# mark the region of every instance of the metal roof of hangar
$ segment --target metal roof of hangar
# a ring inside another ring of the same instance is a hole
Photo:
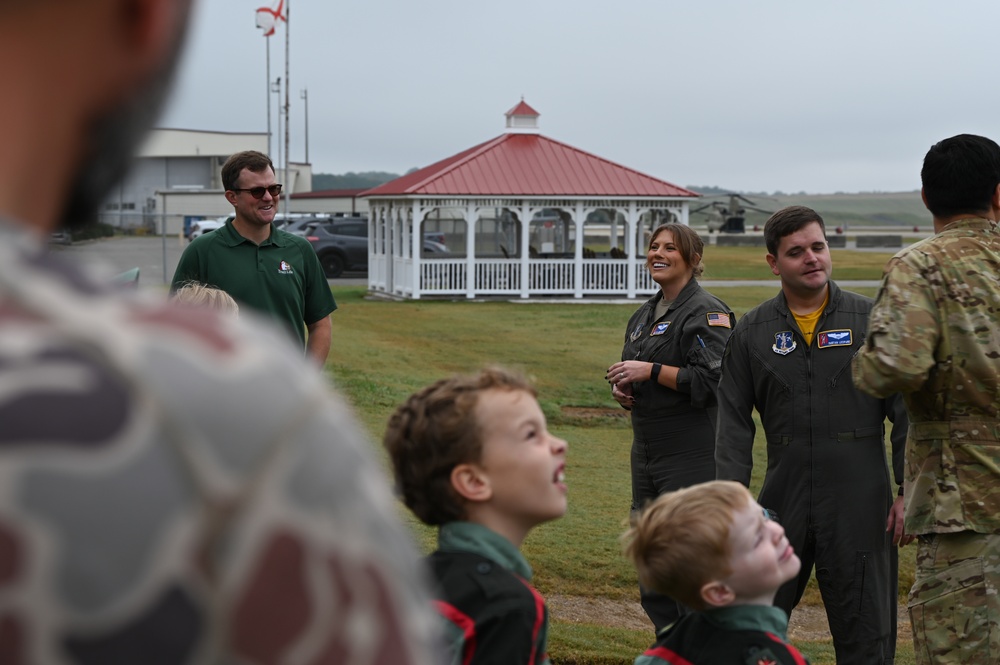
[[[410,196],[418,195],[513,196],[662,197],[699,197],[695,192],[640,172],[539,134],[534,123],[539,114],[523,101],[507,112],[509,131],[504,134],[399,178],[364,192],[363,197]],[[511,120],[523,122],[512,126]]]

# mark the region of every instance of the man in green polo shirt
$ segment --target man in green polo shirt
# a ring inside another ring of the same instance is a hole
[[[242,305],[261,312],[283,325],[318,365],[324,366],[331,344],[331,322],[329,316],[337,307],[317,256],[307,240],[279,230],[273,225],[282,186],[276,183],[273,165],[268,155],[255,151],[244,151],[231,156],[224,165],[221,173],[226,198],[234,206],[235,218],[219,229],[196,238],[182,254],[171,284],[171,292],[188,282],[197,282],[224,290]]]

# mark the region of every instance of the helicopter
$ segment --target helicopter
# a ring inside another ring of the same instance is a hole
[[[707,214],[707,225],[709,233],[715,232],[726,233],[745,233],[745,217],[747,209],[771,215],[772,212],[755,207],[755,203],[749,199],[737,193],[715,195],[729,197],[728,205],[721,201],[713,201],[690,211],[691,215],[710,208]]]

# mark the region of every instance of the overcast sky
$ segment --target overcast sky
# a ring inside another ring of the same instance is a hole
[[[309,156],[315,172],[384,171],[399,173],[426,165],[503,133],[505,112],[523,98],[539,112],[542,134],[679,185],[714,185],[746,191],[897,191],[919,189],[919,164],[932,142],[961,132],[979,133],[1000,141],[1000,3],[996,0],[840,0],[836,2],[703,0],[285,0],[290,3],[291,159],[305,159],[305,108],[299,93],[307,87]],[[193,27],[172,102],[159,125],[192,130],[267,131],[266,40],[255,24],[255,10],[270,0],[197,0]],[[284,77],[285,26],[270,38],[271,78]],[[273,95],[272,130],[277,131],[277,95]]]

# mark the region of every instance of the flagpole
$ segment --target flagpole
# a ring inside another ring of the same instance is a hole
[[[284,5],[285,12],[284,16],[286,33],[285,50],[285,130],[284,181],[287,189],[284,197],[284,211],[287,220],[288,212],[288,202],[294,188],[288,179],[289,175],[290,121],[290,72],[290,0],[285,0]]]

